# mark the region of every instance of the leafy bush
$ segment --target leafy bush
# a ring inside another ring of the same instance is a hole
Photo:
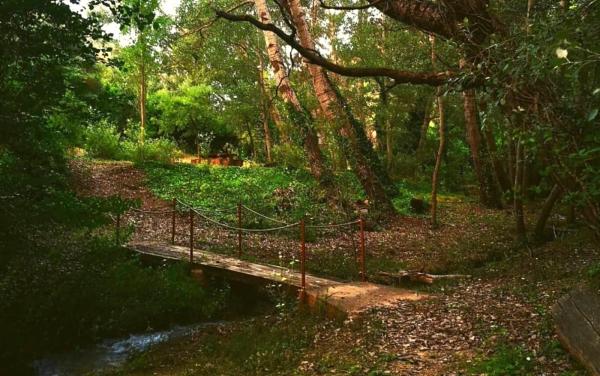
[[[426,200],[430,198],[430,194],[429,187],[418,185],[410,184],[405,181],[395,183],[398,190],[398,194],[393,200],[393,204],[395,208],[399,213],[406,214],[414,214],[411,210],[410,203],[412,198],[420,197]]]
[[[407,154],[397,154],[392,165],[392,168],[390,172],[390,176],[394,179],[415,179],[417,175],[420,170],[420,165],[419,161],[416,156]]]
[[[85,135],[85,148],[89,156],[96,158],[111,159],[119,159],[121,155],[120,135],[118,134],[116,126],[103,119],[102,121],[87,128]]]
[[[211,209],[215,212],[225,209],[235,214],[235,206],[240,202],[262,213],[284,219],[297,219],[304,215],[321,218],[327,214],[325,202],[315,202],[317,187],[313,178],[303,170],[290,170],[278,168],[251,167],[247,168],[223,167],[203,165],[165,165],[153,163],[143,165],[148,179],[147,184],[154,194],[164,199],[179,198],[196,206]],[[252,218],[248,215],[246,225],[257,225],[261,223],[259,218]]]
[[[278,164],[284,166],[298,169],[302,169],[306,164],[306,160],[304,152],[301,147],[296,145],[286,144],[282,144],[273,146],[273,160]]]
[[[164,163],[170,163],[181,154],[181,153],[174,142],[170,140],[162,138],[156,139],[147,139],[143,145],[136,141],[127,140],[123,142],[123,150],[125,159],[127,159],[139,163],[146,161],[154,161]]]
[[[188,276],[186,268],[182,265],[163,266],[156,268],[143,267],[137,258],[112,245],[106,240],[96,239],[86,242],[77,237],[72,244],[64,244],[62,249],[37,250],[14,258],[0,278],[0,337],[11,339],[10,343],[4,342],[0,347],[0,358],[4,364],[18,358],[22,363],[44,352],[53,351],[110,336],[117,336],[150,328],[162,328],[176,323],[196,321],[211,317],[219,307],[221,300],[211,295]]]

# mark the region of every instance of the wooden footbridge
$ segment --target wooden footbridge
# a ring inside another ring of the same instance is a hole
[[[192,269],[224,275],[232,279],[266,284],[275,283],[284,285],[298,292],[300,297],[311,306],[323,306],[332,313],[351,314],[376,306],[391,304],[400,300],[421,300],[424,295],[411,291],[367,282],[366,265],[365,228],[363,219],[359,218],[350,222],[334,224],[306,224],[304,220],[292,224],[262,214],[242,205],[237,206],[237,225],[232,225],[208,215],[205,211],[178,200],[173,200],[172,207],[165,210],[153,211],[132,209],[142,214],[170,216],[171,242],[147,241],[132,241],[126,245],[129,249],[149,257],[172,260],[183,260],[192,264]],[[306,240],[306,228],[338,228],[341,227],[356,227],[359,233],[359,257],[358,257],[360,281],[354,282],[342,282],[312,275],[306,272],[306,263],[307,245]],[[297,253],[299,264],[298,270],[280,266],[250,262],[242,259],[242,243],[244,234],[253,233],[269,233],[291,229],[298,230],[299,239]],[[237,237],[237,258],[196,248],[196,241],[198,218],[204,223],[235,233]],[[277,226],[269,228],[242,228],[242,210],[247,210],[267,220],[277,222]],[[185,219],[188,223],[187,246],[176,245],[176,222]],[[121,227],[121,216],[116,217],[116,238],[119,243]]]

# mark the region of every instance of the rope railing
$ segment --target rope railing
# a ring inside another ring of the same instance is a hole
[[[271,217],[268,216],[254,210],[244,205],[240,205],[241,207],[242,208],[258,216],[271,221],[278,223],[285,224],[289,224],[285,221],[284,221]]]
[[[366,282],[366,272],[365,261],[366,257],[365,244],[365,231],[363,218],[340,223],[320,224],[308,224],[303,217],[300,221],[291,223],[268,216],[240,203],[236,206],[237,218],[237,225],[231,225],[209,215],[209,211],[225,211],[216,209],[206,209],[194,206],[177,198],[172,199],[172,208],[161,210],[145,210],[136,208],[130,209],[134,212],[145,214],[171,214],[171,244],[175,244],[176,224],[177,213],[183,214],[187,211],[189,218],[189,261],[193,264],[194,256],[194,231],[195,227],[194,220],[196,216],[218,227],[237,233],[237,244],[238,258],[242,258],[242,233],[257,234],[265,234],[298,227],[300,231],[299,237],[300,241],[300,258],[301,287],[304,292],[306,285],[306,229],[333,229],[359,225],[360,235],[360,255],[359,259],[361,280]],[[265,228],[248,228],[242,226],[242,213],[243,209],[267,220],[281,224],[280,226]],[[116,230],[115,239],[118,245],[120,242],[120,234],[121,216],[119,212],[116,217]],[[179,205],[183,210],[178,210]]]
[[[130,210],[134,212],[145,214],[169,214],[177,210],[174,209],[156,210],[147,210],[135,208],[131,208]]]
[[[269,228],[258,229],[252,228],[248,228],[233,226],[218,221],[205,215],[193,208],[192,209],[195,213],[204,219],[212,223],[221,227],[236,231],[251,232],[259,233],[262,232],[270,232],[277,231],[297,226],[301,223],[299,222],[292,223],[277,227]]]
[[[330,224],[314,225],[306,225],[306,228],[316,228],[314,229],[323,228],[333,228],[349,226],[357,224],[359,224],[361,220],[360,219],[352,221],[343,223]]]

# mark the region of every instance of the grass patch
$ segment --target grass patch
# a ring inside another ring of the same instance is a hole
[[[479,375],[484,374],[490,376],[517,376],[532,375],[535,367],[534,359],[531,353],[520,346],[513,346],[506,344],[500,344],[492,354],[486,357],[477,358],[473,364],[468,368],[467,373],[471,375]]]
[[[239,202],[261,213],[285,220],[296,220],[305,215],[309,217],[321,217],[328,212],[325,198],[321,193],[311,176],[306,171],[277,168],[251,167],[245,168],[179,164],[175,165],[155,164],[142,165],[147,177],[147,184],[154,194],[163,199],[170,199],[176,197],[195,206],[204,208],[214,213],[221,212],[221,217],[233,221],[235,217],[235,208]],[[245,212],[245,222],[260,225],[264,220]]]

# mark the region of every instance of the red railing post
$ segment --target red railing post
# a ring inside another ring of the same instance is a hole
[[[176,198],[173,198],[173,202],[172,203],[173,207],[172,209],[171,228],[171,244],[174,244],[175,242],[175,231],[176,209],[177,203]]]
[[[300,222],[300,239],[301,243],[300,256],[300,264],[301,278],[301,282],[302,294],[304,294],[306,287],[306,276],[305,269],[306,255],[305,232],[305,221],[303,217]]]
[[[194,240],[194,219],[193,210],[191,207],[189,210],[190,230],[190,234],[189,245],[190,253],[189,255],[190,263],[193,263]]]
[[[121,214],[119,213],[117,213],[116,219],[116,223],[115,242],[118,247],[120,244],[120,222]]]
[[[241,231],[242,225],[242,208],[241,203],[238,203],[237,208],[238,229],[238,235],[237,233],[238,241],[238,258],[240,258],[241,260],[242,254],[242,229]]]
[[[366,261],[365,238],[365,225],[363,217],[361,216],[359,220],[360,232],[360,252],[361,274],[361,279],[364,283],[366,280],[366,267],[365,263]]]

